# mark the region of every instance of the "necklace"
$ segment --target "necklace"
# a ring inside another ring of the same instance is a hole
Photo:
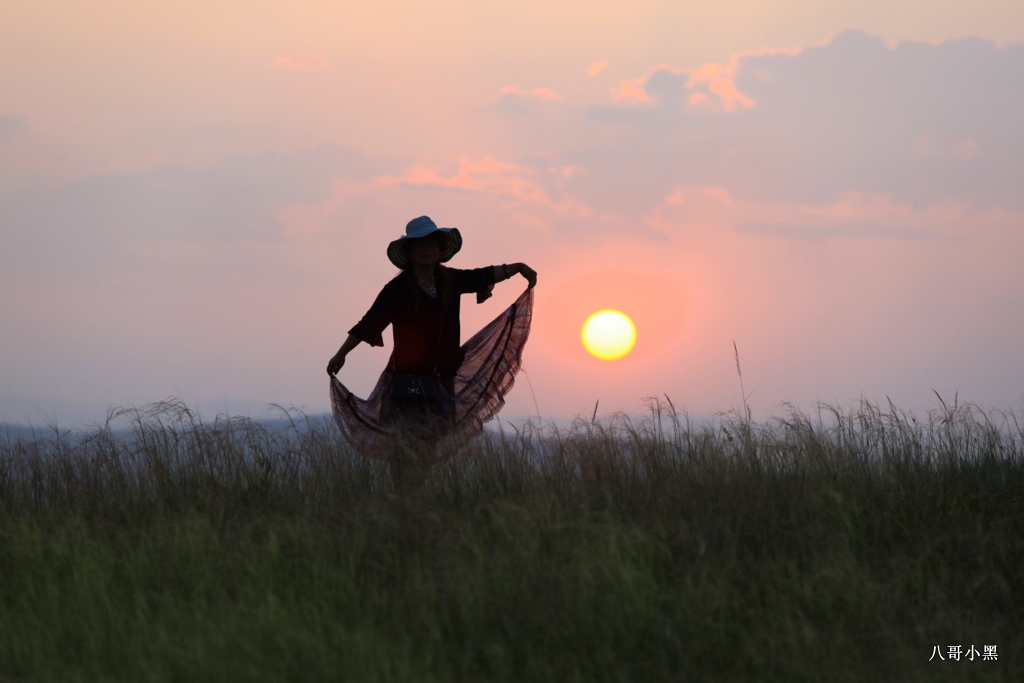
[[[436,287],[434,283],[434,277],[432,276],[429,283],[425,282],[417,277],[418,282],[423,286],[429,296],[434,297],[436,296]]]

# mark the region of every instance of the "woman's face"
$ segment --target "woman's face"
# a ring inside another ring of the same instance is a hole
[[[429,237],[416,240],[409,247],[409,253],[411,262],[416,265],[427,266],[432,266],[437,264],[440,260],[441,250],[439,241],[434,238]]]

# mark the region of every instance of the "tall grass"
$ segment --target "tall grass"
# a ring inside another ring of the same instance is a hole
[[[1021,680],[1024,639],[1024,434],[1016,416],[953,403],[922,416],[865,401],[849,411],[824,405],[811,416],[790,407],[782,417],[755,423],[747,411],[699,420],[679,411],[667,400],[651,399],[646,416],[580,419],[566,429],[534,421],[479,437],[411,490],[396,493],[385,464],[353,453],[330,422],[283,409],[284,428],[224,415],[207,422],[179,400],[111,413],[106,424],[89,431],[0,439],[0,678],[7,680],[811,680]],[[998,660],[949,661],[950,646],[997,646]]]

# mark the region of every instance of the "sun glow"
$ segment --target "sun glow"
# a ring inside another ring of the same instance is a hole
[[[595,357],[605,360],[613,360],[623,357],[631,351],[636,341],[636,329],[631,319],[622,312],[611,309],[606,309],[594,313],[588,317],[583,326],[581,336],[584,347]]]

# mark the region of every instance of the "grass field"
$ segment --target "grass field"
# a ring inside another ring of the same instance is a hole
[[[56,431],[0,442],[0,679],[32,681],[281,681],[659,681],[667,680],[784,681],[1024,681],[1024,436],[1013,415],[989,415],[969,405],[945,406],[921,417],[870,404],[754,422],[738,414],[693,421],[666,402],[653,402],[647,417],[580,420],[569,430],[535,423],[478,440],[451,462],[432,469],[423,484],[396,494],[386,466],[351,454],[334,425],[297,415],[294,427],[272,431],[253,421],[220,418],[207,423],[175,401],[112,416],[111,424],[74,438]],[[997,660],[983,659],[984,646],[996,646]],[[963,654],[954,662],[948,649],[959,644]]]

